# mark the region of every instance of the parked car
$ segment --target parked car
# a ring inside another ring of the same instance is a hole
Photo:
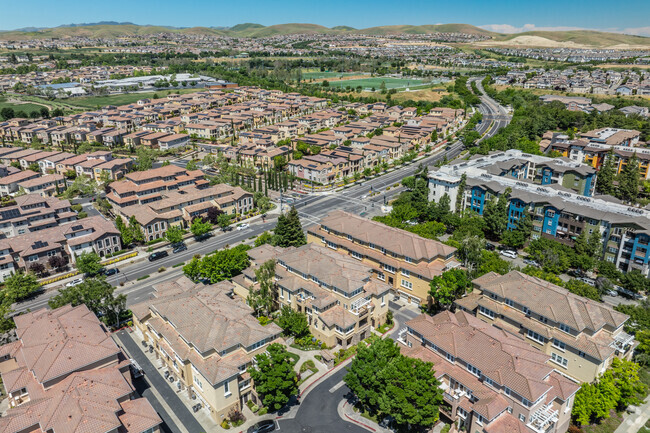
[[[595,287],[596,283],[596,282],[594,279],[586,277],[580,277],[576,279],[580,281],[581,281],[591,286]]]
[[[247,433],[265,433],[270,432],[276,430],[276,426],[275,421],[271,420],[263,420],[248,428]]]
[[[212,236],[212,234],[211,233],[207,233],[195,237],[195,240],[199,242],[206,240]]]
[[[605,290],[605,294],[609,296],[615,297],[619,295],[618,294],[617,291],[612,289],[607,289],[609,290]]]
[[[148,260],[151,261],[155,261],[168,256],[168,252],[166,251],[158,251],[160,252],[155,252],[149,255]]]
[[[494,251],[496,248],[497,247],[493,244],[488,242],[485,245],[486,250],[490,251]]]
[[[502,250],[500,253],[500,255],[504,256],[509,258],[516,259],[518,256],[517,252],[510,250]]]
[[[78,278],[76,279],[75,279],[66,284],[66,287],[73,287],[81,284],[85,281],[84,280],[83,278]]]
[[[239,225],[238,224],[237,229],[239,231],[244,230],[250,227],[249,224],[245,223],[243,223]]]
[[[114,267],[115,268],[104,268],[104,274],[107,276],[115,275],[115,274],[119,273],[119,269]]]
[[[530,259],[525,259],[523,260],[524,264],[535,267],[539,267],[539,263],[534,260]]]
[[[175,246],[173,250],[172,251],[174,254],[177,253],[187,250],[187,246],[184,244],[180,244],[176,246]]]
[[[222,228],[222,232],[228,232],[233,230],[232,226],[227,226]]]
[[[133,379],[136,379],[141,377],[144,375],[144,371],[140,366],[134,359],[130,359],[131,365],[130,363],[130,368],[132,375]]]

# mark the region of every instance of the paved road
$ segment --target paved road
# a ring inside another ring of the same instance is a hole
[[[483,94],[480,98],[482,102],[478,107],[479,111],[483,114],[483,121],[475,128],[479,133],[483,134],[487,132],[487,134],[477,141],[479,142],[498,133],[498,130],[508,125],[511,119],[511,118],[506,109],[486,94],[481,82],[483,77],[468,79],[468,87],[472,81],[476,82],[477,87]]]
[[[399,182],[405,177],[413,174],[420,164],[431,165],[446,157],[451,160],[463,150],[462,143],[457,142],[449,145],[448,150],[399,169],[330,195],[311,195],[301,196],[293,202],[299,213],[304,227],[317,223],[321,218],[333,209],[341,209],[357,214],[366,215],[374,210],[378,210],[382,203],[400,192],[402,188],[395,188],[387,193],[383,193],[370,198],[361,198],[369,194],[370,190],[378,191]],[[275,227],[276,222],[274,218],[267,218],[266,222],[259,221],[252,223],[249,228],[241,231],[234,230],[226,233],[216,231],[214,236],[205,241],[188,245],[188,250],[175,254],[169,251],[169,256],[153,262],[144,261],[119,267],[120,272],[107,280],[118,288],[115,292],[127,294],[129,305],[145,300],[153,290],[151,286],[158,274],[158,269],[162,267],[168,269],[163,275],[179,276],[182,268],[168,270],[175,264],[189,261],[196,254],[205,254],[254,237]],[[46,292],[34,298],[16,305],[14,309],[17,312],[45,307],[49,299],[57,294],[56,290]],[[119,286],[122,282],[132,282],[146,275],[152,276],[135,285]]]
[[[347,370],[343,368],[333,374],[314,388],[303,398],[295,418],[277,421],[281,431],[296,433],[300,432],[309,433],[367,433],[368,431],[356,424],[342,419],[337,410],[338,405],[340,401],[347,398],[350,391],[345,385],[337,387],[345,375]]]
[[[181,431],[154,395],[150,387],[155,388],[156,392],[161,396],[169,407],[173,410],[174,414],[182,423],[186,430],[190,433],[202,433],[209,430],[202,427],[190,411],[183,403],[169,385],[159,373],[156,368],[143,353],[141,347],[131,336],[132,335],[125,330],[113,334],[119,345],[138,363],[145,373],[144,379],[139,379],[140,383],[145,381],[146,385],[142,395],[150,401],[172,433],[181,433]]]

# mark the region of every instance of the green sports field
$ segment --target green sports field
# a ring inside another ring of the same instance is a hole
[[[386,77],[371,77],[373,78],[355,79],[329,82],[330,87],[341,87],[345,88],[349,86],[350,88],[354,89],[360,86],[365,90],[368,90],[374,87],[378,91],[380,88],[383,81],[387,89],[397,89],[417,86],[423,84],[423,80],[413,79],[405,79]]]
[[[317,80],[325,79],[338,78],[350,76],[356,76],[364,74],[359,72],[357,73],[331,72],[327,71],[323,72],[319,71],[302,71],[302,80],[308,80],[312,79]]]

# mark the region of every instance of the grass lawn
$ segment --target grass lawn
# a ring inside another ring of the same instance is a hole
[[[316,80],[334,78],[339,78],[343,77],[363,75],[363,73],[359,72],[354,72],[348,73],[344,72],[326,71],[323,72],[319,71],[308,71],[310,70],[304,71],[303,69],[302,76],[302,80],[308,80],[312,79]]]
[[[172,91],[164,90],[166,91],[138,93],[129,93],[104,96],[94,96],[73,98],[66,100],[72,105],[90,109],[94,109],[108,105],[125,105],[133,103],[144,98],[153,98],[154,93],[160,97],[164,97],[171,93],[176,93],[176,91]],[[180,94],[198,92],[206,89],[201,88],[197,89],[179,89]]]
[[[299,355],[289,352],[288,351],[288,355],[292,360],[292,364],[294,365],[299,361],[300,357]]]
[[[604,420],[599,424],[582,427],[582,431],[585,433],[611,433],[615,431],[622,422],[623,420],[622,414],[612,414],[609,418]]]
[[[32,111],[40,112],[42,106],[36,104],[28,103],[23,104],[9,103],[6,98],[0,96],[0,110],[7,107],[11,108],[17,113],[22,111],[28,116]]]
[[[356,79],[336,81],[329,82],[330,87],[345,87],[349,86],[353,89],[360,86],[364,89],[369,89],[373,87],[377,90],[379,90],[382,82],[384,82],[387,89],[398,88],[404,88],[424,84],[422,80],[414,79],[405,79],[386,77],[371,77],[373,78]]]

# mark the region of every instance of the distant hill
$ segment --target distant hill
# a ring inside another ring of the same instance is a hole
[[[97,23],[74,24],[52,28],[30,28],[0,32],[0,39],[21,40],[36,38],[60,38],[81,36],[82,37],[107,38],[123,36],[146,35],[164,33],[173,33],[219,35],[237,37],[263,37],[292,34],[346,34],[355,33],[371,35],[413,34],[451,33],[455,32],[491,36],[490,40],[478,43],[478,45],[509,46],[540,46],[547,47],[560,46],[611,47],[623,48],[630,47],[650,47],[650,38],[639,36],[584,30],[550,32],[546,31],[537,31],[513,34],[499,34],[468,24],[404,25],[381,26],[359,29],[348,26],[337,26],[330,28],[315,24],[303,23],[294,23],[266,26],[255,23],[244,23],[229,27],[203,27],[177,28],[166,26],[141,25],[109,21]]]
[[[606,47],[622,45],[641,46],[650,46],[650,37],[604,32],[585,30],[574,30],[570,31],[535,31],[504,35],[499,35],[495,37],[496,40],[505,41],[505,42],[528,36],[544,38],[553,41],[561,43],[598,47]]]

